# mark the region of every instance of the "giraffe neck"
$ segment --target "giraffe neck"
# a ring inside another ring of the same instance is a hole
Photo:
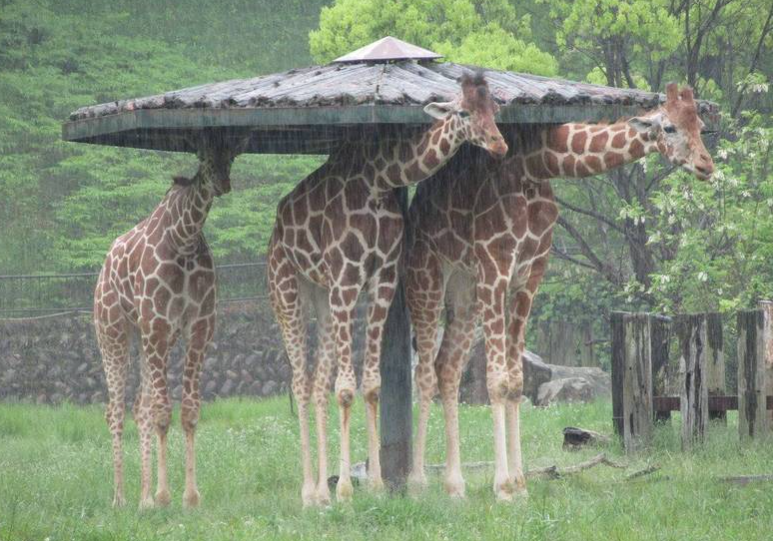
[[[633,129],[625,120],[611,125],[600,125],[577,123],[571,123],[549,128],[542,132],[539,148],[523,156],[526,176],[535,180],[543,180],[557,177],[580,178],[598,174],[638,160],[647,154],[661,150],[656,140],[650,140],[648,136]]]
[[[461,130],[461,122],[457,115],[453,114],[446,118],[435,122],[429,130],[408,140],[386,145],[380,148],[377,157],[366,160],[375,168],[375,178],[379,186],[386,189],[409,186],[425,180],[441,168],[459,149],[465,140]]]
[[[170,228],[169,237],[174,244],[178,252],[182,254],[195,253],[202,241],[202,231],[214,199],[214,185],[212,180],[206,173],[207,167],[202,163],[197,172],[187,186],[173,186],[166,198],[166,210],[170,218],[169,222]]]

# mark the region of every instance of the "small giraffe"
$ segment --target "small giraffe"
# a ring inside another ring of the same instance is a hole
[[[439,386],[446,423],[447,456],[445,486],[450,495],[463,498],[465,487],[460,464],[457,408],[460,379],[470,351],[477,320],[482,319],[487,360],[487,385],[494,421],[495,466],[494,491],[499,499],[510,500],[515,492],[526,493],[519,436],[519,407],[523,386],[522,357],[526,324],[534,296],[546,269],[554,225],[559,214],[548,179],[558,177],[586,177],[638,160],[649,153],[658,152],[704,181],[713,173],[713,163],[699,135],[702,127],[691,89],[669,84],[665,104],[652,112],[610,125],[569,124],[538,127],[518,133],[514,154],[496,162],[483,156],[459,156],[419,189],[410,209],[415,240],[407,260],[406,291],[419,357],[415,377],[420,396],[420,413],[410,482],[425,486],[424,453],[430,403]],[[444,305],[448,323],[438,351],[435,355],[437,333]]]
[[[150,216],[113,242],[99,277],[95,292],[94,319],[98,343],[102,354],[109,395],[106,417],[113,439],[114,483],[114,506],[124,506],[122,440],[130,341],[137,332],[141,339],[141,388],[133,409],[140,436],[141,464],[141,491],[140,508],[169,505],[170,497],[167,476],[167,435],[172,411],[167,384],[167,357],[178,337],[183,336],[187,347],[183,376],[182,423],[186,441],[186,483],[183,502],[186,507],[197,506],[200,499],[195,476],[194,436],[200,409],[199,381],[202,361],[215,329],[216,294],[215,273],[211,252],[201,232],[214,198],[230,191],[230,167],[239,151],[228,147],[222,138],[210,143],[202,139],[198,146],[200,165],[193,178],[175,177],[173,185]],[[152,434],[154,427],[158,438],[156,500],[151,495],[151,470]]]
[[[467,140],[503,157],[508,149],[493,119],[498,109],[481,74],[462,78],[462,93],[454,102],[428,104],[424,110],[437,120],[431,128],[410,139],[382,139],[372,145],[358,143],[346,144],[279,203],[276,222],[268,252],[268,280],[273,309],[278,320],[293,371],[292,390],[298,401],[303,475],[302,499],[305,506],[330,502],[327,480],[326,435],[326,410],[332,371],[337,367],[335,390],[340,412],[340,475],[336,490],[339,501],[351,498],[349,435],[350,413],[356,383],[352,360],[352,321],[355,304],[362,290],[368,293],[367,340],[362,386],[367,412],[370,487],[377,489],[382,486],[377,425],[380,378],[379,367],[382,331],[398,280],[398,267],[402,252],[403,218],[393,189],[418,183],[435,173]],[[315,375],[307,375],[305,306],[315,308],[319,336]],[[314,398],[318,438],[318,483],[313,480],[308,423],[308,403]]]

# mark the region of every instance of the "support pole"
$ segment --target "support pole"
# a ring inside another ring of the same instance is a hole
[[[682,375],[680,397],[680,408],[682,419],[682,450],[690,450],[694,443],[703,441],[708,420],[708,398],[707,375],[705,368],[706,362],[707,327],[705,314],[678,315],[675,320],[680,350],[680,371]]]
[[[411,463],[412,435],[411,348],[409,316],[405,299],[404,285],[401,278],[385,324],[383,339],[382,356],[380,366],[382,380],[380,398],[381,405],[380,426],[381,451],[380,455],[384,480],[392,491],[403,491]],[[402,188],[397,191],[404,218],[407,225],[407,190]]]
[[[764,435],[768,429],[768,417],[766,413],[766,391],[764,353],[764,316],[762,310],[751,310],[738,312],[738,387],[739,433],[742,440]]]
[[[726,380],[723,335],[723,325],[721,313],[708,313],[706,316],[706,358],[707,386],[709,396],[724,396],[726,393]],[[726,411],[713,411],[709,408],[709,419],[718,421],[726,425]]]
[[[651,442],[653,429],[652,372],[650,315],[642,313],[633,314],[627,313],[612,313],[613,346],[612,369],[613,393],[613,414],[616,430],[622,435],[624,447],[627,452],[634,452],[645,447]]]

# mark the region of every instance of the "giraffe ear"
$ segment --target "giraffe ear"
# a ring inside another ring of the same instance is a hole
[[[430,103],[424,107],[424,111],[429,115],[434,118],[439,119],[443,119],[455,109],[455,105],[454,102],[434,102]]]
[[[661,124],[659,115],[652,115],[654,116],[639,117],[635,117],[628,120],[628,124],[639,133],[653,135],[657,133],[661,128]]]

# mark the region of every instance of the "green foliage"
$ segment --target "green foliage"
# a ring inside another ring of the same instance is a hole
[[[320,18],[320,28],[310,33],[310,45],[313,56],[320,62],[326,62],[387,35],[391,35],[438,52],[451,61],[503,69],[529,72],[544,75],[556,75],[557,65],[553,57],[531,42],[530,20],[528,16],[518,17],[513,6],[504,0],[417,0],[410,2],[395,0],[336,0],[332,6],[323,8]]]
[[[133,1],[106,3],[89,0],[13,0],[0,6],[0,219],[4,225],[0,254],[0,274],[92,269],[100,265],[111,241],[147,215],[163,196],[175,174],[195,172],[194,156],[64,143],[61,139],[61,123],[78,107],[226,79],[310,63],[306,42],[294,38],[317,22],[318,8],[303,2],[285,2],[280,9],[271,2],[232,0],[216,3],[194,0],[188,3]],[[253,259],[264,251],[278,197],[319,163],[319,158],[240,157],[234,170],[234,186],[246,188],[246,192],[225,197],[215,205],[215,219],[206,226],[220,260]],[[295,27],[279,23],[293,19]]]

